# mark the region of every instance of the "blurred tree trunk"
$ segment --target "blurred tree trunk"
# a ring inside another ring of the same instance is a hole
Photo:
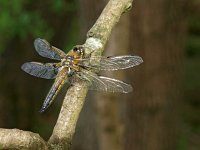
[[[27,38],[27,42],[29,39],[31,42],[22,43],[19,39],[15,38],[10,41],[10,42],[5,51],[1,60],[2,61],[0,71],[1,80],[0,95],[2,104],[1,105],[2,116],[1,119],[1,127],[6,127],[11,128],[18,127],[22,129],[29,129],[31,125],[29,124],[30,120],[29,112],[33,111],[33,107],[28,107],[31,106],[35,106],[32,104],[34,104],[30,95],[28,97],[27,92],[28,91],[34,92],[32,91],[30,87],[33,87],[32,82],[28,83],[24,80],[23,79],[23,75],[21,70],[20,69],[21,63],[22,65],[24,58],[22,57],[30,57],[30,55],[34,55],[32,51],[29,52],[24,50],[29,48],[30,46],[27,45],[31,44],[32,46],[32,40]],[[24,86],[27,85],[26,89]],[[34,116],[32,113],[32,117]]]
[[[98,124],[97,125],[99,144],[101,150],[122,150],[124,146],[123,143],[123,131],[124,125],[122,121],[125,116],[123,116],[123,108],[125,102],[124,100],[128,98],[128,94],[112,93],[102,93],[97,92],[95,96],[95,100],[97,105],[97,120]],[[119,23],[117,24],[112,33],[106,49],[104,55],[107,56],[121,55],[125,55],[128,53],[129,39],[129,13],[122,16],[122,17]],[[125,74],[128,73],[124,70],[122,71],[102,72],[101,75],[110,77],[125,81]]]
[[[79,13],[80,16],[79,20],[80,19],[79,25],[80,23],[80,31],[81,29],[80,34],[81,34],[80,39],[82,42],[82,39],[85,39],[87,32],[92,26],[96,21],[97,19],[100,15],[104,7],[108,1],[109,0],[83,0],[85,1],[79,0],[79,5],[80,9]]]
[[[180,82],[182,78],[182,63],[185,35],[185,23],[184,17],[185,13],[184,7],[185,3],[181,0],[155,0],[151,1],[145,0],[142,1],[138,0],[134,2],[134,11],[132,11],[131,24],[131,49],[136,50],[133,52],[143,57],[144,63],[136,69],[141,71],[134,71],[129,75],[132,80],[133,78],[134,86],[134,91],[127,102],[126,139],[125,140],[126,149],[143,150],[172,150],[176,148],[178,127],[179,117],[178,119],[180,93],[181,87]]]

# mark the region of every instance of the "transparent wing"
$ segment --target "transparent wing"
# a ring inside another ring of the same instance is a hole
[[[88,68],[104,70],[114,70],[125,69],[133,67],[138,65],[143,62],[142,58],[138,56],[124,55],[125,56],[108,57],[94,57],[87,59],[82,59],[80,65],[84,66]],[[100,61],[98,65],[98,61],[95,64],[96,59],[97,60],[100,60]],[[95,63],[91,63],[90,63],[91,61]]]
[[[43,56],[44,57],[52,59],[59,60],[65,57],[67,55],[64,52],[59,49],[55,47],[50,45],[47,41],[43,39],[37,38],[36,40],[35,38],[34,44],[35,48],[39,55]]]
[[[26,62],[28,63],[24,63],[21,67],[22,70],[31,75],[42,78],[49,79],[54,79],[56,76],[58,72],[58,68],[56,64],[54,63],[47,63],[43,64],[45,63],[33,62]]]
[[[102,76],[98,76],[95,74],[86,70],[82,70],[79,74],[78,72],[78,77],[82,79],[82,80],[86,80],[89,84],[89,89],[91,90],[95,90],[109,92],[115,92],[128,93],[132,91],[133,90],[131,85],[125,83],[119,80],[114,79]]]

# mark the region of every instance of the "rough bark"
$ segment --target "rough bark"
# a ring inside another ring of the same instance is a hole
[[[12,135],[20,134],[20,137],[24,137],[24,142],[21,143],[22,145],[16,145],[17,149],[18,148],[24,144],[24,149],[32,149],[32,142],[28,142],[31,141],[36,142],[41,146],[36,149],[44,149],[48,146],[51,149],[69,149],[71,146],[71,142],[75,129],[76,123],[83,105],[84,101],[87,91],[86,82],[78,82],[73,86],[69,89],[64,99],[60,114],[51,137],[47,145],[46,141],[44,145],[38,143],[44,143],[42,138],[39,136],[30,136],[30,134],[27,134],[27,131],[18,132],[18,130],[6,129],[2,129],[1,136],[0,145],[1,145],[7,148],[13,148],[12,139],[11,141]],[[100,16],[94,25],[90,30],[87,35],[87,39],[84,45],[87,54],[94,52],[93,55],[101,55],[104,49],[106,43],[111,33],[111,31],[114,26],[119,20],[122,14],[128,10],[131,6],[132,0],[123,0],[125,1],[117,0],[110,0]],[[15,139],[18,141],[18,135]],[[7,135],[11,135],[8,138]],[[25,144],[28,143],[28,145]],[[35,133],[30,133],[33,134]]]
[[[25,131],[17,129],[4,129],[0,128],[0,149],[15,149],[19,150],[24,149],[30,149],[35,150],[39,149],[46,150],[47,148],[46,142],[39,136],[39,134],[34,133],[27,131]]]

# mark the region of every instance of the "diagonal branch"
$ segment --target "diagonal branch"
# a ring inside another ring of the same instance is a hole
[[[79,116],[79,114],[83,106],[88,89],[85,82],[80,82],[78,83],[77,83],[69,89],[64,99],[60,114],[57,122],[54,128],[53,133],[48,142],[53,148],[68,149],[70,148],[71,144],[72,138],[75,132],[76,123]],[[110,0],[109,2],[98,19],[94,25],[89,31],[87,34],[87,39],[84,45],[83,45],[86,51],[84,52],[89,55],[92,51],[92,55],[99,56],[100,56],[104,49],[106,43],[111,33],[111,31],[114,26],[119,20],[121,15],[125,12],[131,8],[132,0]]]
[[[0,129],[0,149],[60,149],[70,149],[71,145],[72,138],[75,132],[75,129],[79,114],[83,106],[88,89],[86,84],[83,80],[79,82],[75,83],[75,85],[69,88],[64,99],[63,103],[58,119],[48,143],[43,140],[38,134],[27,131],[24,131],[16,129]],[[84,45],[86,55],[92,53],[93,56],[100,56],[102,53],[114,26],[119,20],[122,14],[131,8],[132,0],[110,0],[106,6],[102,13],[96,22],[93,26],[88,32],[86,41]]]
[[[87,92],[86,84],[83,82],[77,82],[79,83],[75,83],[75,84],[73,87],[69,88],[64,99],[62,107],[56,124],[53,131],[52,135],[49,140],[48,142],[52,148],[67,149],[69,149],[71,145],[72,138],[75,131],[76,124],[78,117],[83,105]]]

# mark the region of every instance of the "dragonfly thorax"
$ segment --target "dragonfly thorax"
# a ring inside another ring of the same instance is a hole
[[[67,55],[69,56],[65,56],[67,57],[61,60],[61,65],[64,66],[69,67],[73,65],[74,57],[70,55]]]

